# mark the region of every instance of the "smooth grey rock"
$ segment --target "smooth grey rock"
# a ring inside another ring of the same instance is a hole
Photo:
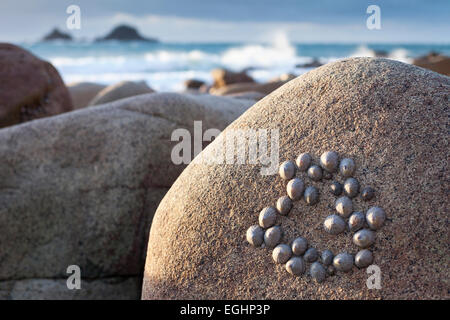
[[[81,267],[83,277],[94,279],[117,276],[142,277],[148,233],[153,215],[161,199],[186,165],[174,165],[171,159],[172,148],[177,142],[171,142],[171,134],[175,129],[182,128],[193,134],[194,120],[202,121],[204,130],[211,128],[223,129],[249,107],[254,102],[223,97],[182,95],[173,93],[156,93],[126,99],[102,106],[90,107],[57,116],[29,122],[0,130],[0,280],[43,278],[48,279],[66,277],[66,268],[74,263]],[[127,292],[133,297],[139,293]]]

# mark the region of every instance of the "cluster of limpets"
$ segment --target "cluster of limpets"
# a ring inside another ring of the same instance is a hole
[[[246,237],[249,243],[256,247],[263,246],[273,249],[272,256],[275,263],[284,264],[287,271],[296,276],[304,274],[306,270],[306,263],[311,263],[309,273],[316,281],[321,282],[329,275],[334,275],[336,271],[347,272],[351,270],[354,264],[359,268],[364,268],[373,263],[373,254],[368,248],[375,242],[375,231],[382,227],[386,218],[384,210],[376,206],[369,208],[365,214],[353,210],[353,199],[359,194],[363,201],[370,201],[376,193],[373,188],[367,187],[360,191],[360,184],[353,176],[356,167],[354,161],[349,158],[345,158],[340,161],[337,153],[333,151],[327,151],[320,156],[320,166],[312,163],[312,157],[307,153],[301,153],[295,161],[285,161],[280,165],[279,172],[281,178],[288,181],[286,188],[287,196],[283,196],[278,199],[275,206],[266,207],[259,213],[259,225],[253,225],[247,230]],[[286,216],[293,207],[293,202],[303,198],[308,205],[316,205],[319,200],[319,190],[313,186],[306,186],[303,180],[295,176],[297,171],[305,172],[308,178],[314,181],[319,181],[323,179],[331,180],[334,173],[338,172],[346,181],[342,184],[333,180],[330,185],[330,192],[337,197],[335,204],[336,214],[329,215],[323,222],[324,230],[330,234],[335,235],[342,233],[347,229],[353,232],[353,243],[361,250],[354,256],[346,252],[338,253],[335,257],[331,250],[326,249],[320,253],[315,247],[310,247],[306,238],[300,237],[293,240],[290,245],[281,243],[283,233],[281,227],[275,224],[278,215]]]

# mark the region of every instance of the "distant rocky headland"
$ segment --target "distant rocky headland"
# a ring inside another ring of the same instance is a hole
[[[112,40],[121,41],[134,41],[155,42],[153,43],[160,42],[155,38],[151,38],[142,36],[136,28],[126,25],[119,25],[109,32],[106,36],[94,38],[96,42],[99,42]],[[70,41],[74,40],[70,34],[62,32],[57,28],[55,28],[41,39],[44,41],[63,40]]]
[[[43,37],[42,41],[62,40],[65,40],[69,41],[73,40],[72,36],[70,34],[62,32],[58,28],[54,28],[53,30]]]

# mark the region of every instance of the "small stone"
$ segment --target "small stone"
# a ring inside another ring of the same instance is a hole
[[[330,172],[334,172],[337,170],[338,166],[338,155],[336,152],[332,151],[327,151],[322,154],[320,158],[320,164],[322,168]]]
[[[299,237],[292,242],[291,248],[292,246],[292,251],[294,254],[295,255],[303,255],[305,252],[308,246],[307,238]]]
[[[373,188],[369,187],[365,187],[361,192],[361,196],[362,200],[367,201],[372,200],[375,195],[375,190]]]
[[[305,272],[306,266],[304,261],[303,258],[293,256],[286,264],[286,270],[293,275],[297,276],[302,274]]]
[[[279,244],[281,240],[282,236],[282,232],[281,227],[277,226],[276,226],[269,228],[265,231],[264,236],[264,242],[267,248],[272,248]]]
[[[342,190],[342,185],[338,182],[337,181],[333,181],[330,186],[330,189],[333,195],[337,196],[341,195],[343,188]]]
[[[382,227],[385,221],[386,217],[385,213],[383,209],[379,207],[370,207],[366,214],[366,220],[369,226],[372,230],[377,230]]]
[[[273,259],[276,263],[283,264],[287,262],[290,258],[292,254],[291,247],[285,244],[278,244],[274,249],[272,255]]]
[[[305,171],[309,168],[310,165],[312,160],[310,155],[307,153],[303,153],[299,155],[296,160],[296,164],[299,170],[304,172]]]
[[[295,179],[290,180],[287,185],[287,193],[289,197],[293,200],[297,200],[301,198],[303,194],[304,190],[304,184],[302,180],[298,178],[293,178]]]
[[[353,239],[353,243],[358,246],[362,248],[366,248],[373,244],[375,240],[375,234],[374,232],[367,229],[362,229],[354,234]]]
[[[348,224],[350,231],[357,231],[363,228],[364,227],[365,217],[363,213],[361,212],[354,212],[350,217],[348,221]]]
[[[343,252],[345,253],[340,253],[334,257],[333,261],[333,265],[338,271],[347,272],[351,270],[353,265],[353,256],[350,254]]]
[[[284,215],[288,214],[290,211],[292,207],[292,200],[287,196],[282,196],[277,200],[276,207],[279,213],[279,214]]]
[[[279,174],[282,179],[289,180],[293,178],[295,174],[296,169],[295,164],[291,161],[286,161],[282,163],[279,168]]]
[[[335,207],[340,216],[346,218],[352,213],[353,209],[353,207],[352,200],[346,196],[342,196],[336,200]]]
[[[359,192],[359,182],[354,178],[348,178],[344,183],[343,188],[346,195],[351,198],[355,197]]]
[[[259,219],[259,224],[262,228],[266,228],[270,227],[274,225],[276,221],[276,209],[272,207],[266,207],[260,212]]]
[[[311,165],[313,166],[310,166],[307,172],[308,177],[314,181],[320,181],[322,178],[322,170],[319,166],[315,165]]]
[[[310,263],[316,261],[318,258],[318,253],[316,249],[314,248],[310,248],[305,252],[304,257],[305,261]]]
[[[331,265],[327,267],[327,271],[328,275],[332,276],[335,275],[336,271],[336,268],[332,265]]]
[[[345,229],[346,225],[345,221],[339,216],[334,214],[327,217],[324,222],[324,230],[330,234],[335,235],[342,233]]]
[[[334,255],[333,255],[332,251],[331,251],[327,249],[323,251],[321,257],[322,263],[326,266],[331,265],[333,260]]]
[[[257,225],[254,225],[247,229],[246,238],[249,243],[256,247],[258,247],[262,245],[264,238],[264,231],[261,227]]]
[[[323,179],[329,180],[332,179],[333,176],[332,173],[329,172],[325,170],[324,172],[323,170]]]
[[[356,254],[355,259],[355,265],[360,268],[364,268],[372,264],[373,260],[373,256],[372,252],[366,249],[363,249]]]
[[[313,186],[308,186],[310,187],[307,187],[304,193],[304,198],[307,204],[312,205],[318,203],[319,199],[319,193],[317,188]]]
[[[318,283],[320,283],[324,281],[326,276],[326,271],[322,264],[318,263],[320,262],[315,262],[311,265],[310,269],[310,273],[311,277],[315,279]]]
[[[341,160],[339,167],[340,174],[345,177],[351,177],[353,174],[355,170],[355,164],[353,160],[349,158],[346,158]]]

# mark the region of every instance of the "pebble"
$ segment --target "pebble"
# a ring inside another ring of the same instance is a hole
[[[353,265],[353,256],[350,254],[343,252],[345,253],[340,253],[334,257],[333,261],[333,265],[338,271],[347,272],[351,270]]]
[[[360,268],[364,268],[372,264],[373,260],[373,256],[372,252],[366,249],[363,249],[356,254],[355,259],[355,265]]]
[[[338,155],[336,152],[332,151],[327,151],[322,154],[320,158],[321,167],[330,172],[334,172],[337,170],[338,166]]]
[[[262,228],[266,228],[270,227],[274,225],[276,221],[276,209],[272,207],[267,207],[263,209],[262,210],[259,215],[259,224]]]
[[[279,244],[281,240],[282,236],[282,232],[281,227],[277,226],[276,226],[269,228],[265,231],[264,236],[264,242],[267,248],[272,248]]]
[[[282,179],[288,180],[292,179],[295,175],[296,168],[294,163],[291,161],[286,161],[282,163],[279,168],[279,174]]]
[[[275,262],[281,264],[283,264],[287,262],[290,258],[292,255],[291,247],[285,244],[278,244],[274,249],[272,253],[272,257]]]
[[[333,255],[332,251],[327,249],[322,252],[321,258],[323,265],[327,266],[332,264],[333,259],[334,255]]]
[[[256,247],[258,247],[262,245],[264,238],[264,231],[261,227],[257,225],[254,225],[249,228],[248,229],[246,233],[246,238],[249,243]]]
[[[363,228],[364,227],[365,217],[363,213],[361,212],[353,212],[348,221],[348,226],[351,232],[352,231],[357,231]]]
[[[339,182],[335,181],[333,181],[330,186],[330,189],[333,195],[337,196],[341,195],[343,189],[341,184]]]
[[[349,158],[346,158],[341,160],[339,167],[340,174],[345,177],[351,177],[353,174],[355,170],[355,164],[353,160]]]
[[[383,209],[379,207],[370,207],[366,214],[366,220],[369,226],[372,230],[377,230],[382,227],[385,221],[386,217],[385,213]]]
[[[346,218],[352,213],[353,209],[353,207],[352,200],[346,196],[342,196],[336,200],[335,205],[336,210],[339,214],[342,217]]]
[[[276,207],[280,215],[285,215],[289,213],[293,205],[292,200],[287,196],[282,196],[277,200]]]
[[[307,172],[308,177],[314,181],[320,181],[322,178],[322,170],[319,166],[315,165],[311,165],[313,166],[310,166]]]
[[[304,198],[307,204],[312,205],[318,203],[319,199],[319,193],[317,188],[313,186],[308,186],[305,191],[304,194]]]
[[[293,200],[297,200],[301,198],[303,194],[304,190],[304,184],[302,180],[298,178],[294,178],[288,182],[287,187],[286,186],[288,196]]]
[[[314,248],[310,248],[305,252],[304,257],[305,261],[310,263],[316,261],[318,258],[318,253],[316,249]]]
[[[334,214],[329,216],[324,220],[324,221],[323,225],[326,232],[330,234],[335,235],[342,233],[345,229],[346,225],[345,221],[339,216]]]
[[[299,170],[304,172],[305,171],[307,170],[310,165],[312,160],[311,156],[307,153],[303,153],[299,155],[296,160],[296,164]]]
[[[302,274],[305,272],[306,266],[304,261],[303,258],[294,256],[295,257],[290,258],[288,262],[286,264],[286,270],[293,275],[297,276]]]
[[[358,246],[362,248],[366,248],[373,244],[375,240],[375,234],[374,232],[367,229],[363,229],[356,232],[353,236],[353,243]]]
[[[375,194],[375,190],[373,188],[369,187],[365,187],[361,192],[361,196],[362,200],[367,201],[368,201],[374,198]]]
[[[355,197],[359,192],[359,187],[360,189],[359,182],[354,178],[348,178],[344,183],[343,187],[345,195],[346,195],[351,198]]]
[[[292,251],[294,254],[295,255],[303,255],[307,249],[308,248],[308,244],[307,239],[302,237],[297,237],[292,243],[291,248],[292,246]]]
[[[324,281],[326,276],[326,271],[322,264],[318,263],[320,262],[315,262],[311,265],[310,269],[310,273],[311,277],[315,279],[318,283],[320,283]]]

